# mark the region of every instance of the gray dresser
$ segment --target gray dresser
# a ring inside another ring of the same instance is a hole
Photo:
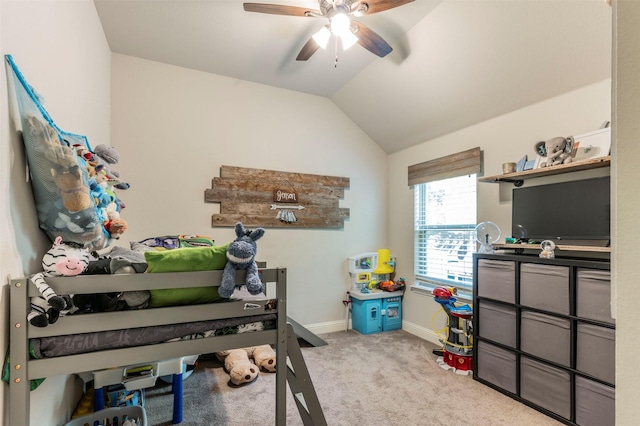
[[[615,320],[611,317],[610,300],[610,265],[609,260],[563,259],[541,259],[537,255],[515,254],[475,254],[474,259],[474,323],[473,378],[566,424],[588,426],[613,426],[615,422]]]

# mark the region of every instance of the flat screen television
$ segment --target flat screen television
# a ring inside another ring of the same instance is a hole
[[[568,243],[575,240],[577,244],[586,240],[593,240],[603,245],[608,245],[610,238],[610,177],[602,177],[520,188],[513,188],[512,209],[512,236],[521,240],[538,242],[547,239]]]

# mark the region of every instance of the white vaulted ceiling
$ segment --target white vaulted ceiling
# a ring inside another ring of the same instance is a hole
[[[295,61],[296,56],[309,37],[326,22],[322,19],[244,12],[241,0],[94,0],[111,50],[118,53],[330,98],[348,116],[387,152],[391,153],[532,104],[611,77],[611,9],[604,0],[418,0],[399,7],[357,19],[385,39],[394,49],[387,57],[379,58],[357,44],[346,52],[336,51],[331,47],[317,52],[307,61]],[[253,0],[259,2],[319,9],[317,0]]]

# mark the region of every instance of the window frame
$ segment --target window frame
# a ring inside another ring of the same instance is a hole
[[[471,301],[472,297],[473,268],[471,260],[471,285],[459,285],[454,281],[442,280],[426,277],[417,273],[417,231],[415,214],[416,210],[416,201],[415,186],[420,184],[468,175],[472,175],[475,186],[475,223],[477,219],[477,175],[481,173],[482,167],[482,157],[480,147],[471,149],[409,166],[408,171],[408,185],[414,189],[414,283],[411,290],[430,295],[432,290],[436,287],[444,285],[459,289],[458,298]],[[475,232],[471,246],[472,253],[476,253]],[[476,224],[464,224],[467,229],[472,226],[474,232]]]
[[[433,221],[433,217],[427,218],[428,203],[442,204],[441,200],[427,200],[429,182],[414,186],[414,284],[423,290],[430,291],[439,286],[455,287],[460,295],[471,297],[473,284],[473,255],[476,251],[475,236],[475,230],[477,218],[477,180],[475,174],[440,180],[451,180],[454,185],[453,190],[462,189],[461,194],[465,197],[473,197],[473,206],[468,206],[473,211],[465,213],[471,221],[458,220],[445,223],[428,223]],[[472,200],[461,200],[466,204]],[[467,183],[462,178],[470,179]]]

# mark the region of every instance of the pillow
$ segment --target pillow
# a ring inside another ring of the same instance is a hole
[[[147,272],[151,273],[168,272],[178,272],[195,271],[218,270],[224,269],[227,261],[226,254],[228,243],[227,245],[190,248],[181,248],[170,250],[159,251],[155,250],[146,251],[144,254],[148,267]]]
[[[228,244],[221,246],[186,248],[162,251],[153,250],[144,252],[145,258],[148,265],[147,272],[152,273],[220,270],[224,269],[226,262],[226,252]],[[200,287],[173,289],[164,289],[150,290],[151,297],[149,301],[149,307],[157,307],[204,303],[211,303],[222,299],[218,293],[218,286],[212,287]]]

